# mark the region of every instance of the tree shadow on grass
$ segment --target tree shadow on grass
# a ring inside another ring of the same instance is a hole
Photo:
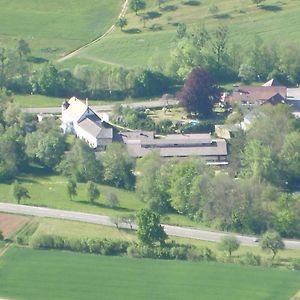
[[[222,14],[219,14],[214,17],[214,18],[219,19],[227,19],[231,18],[230,14],[226,13]]]
[[[97,202],[93,202],[93,203],[89,201],[85,200],[76,200],[73,202],[77,202],[85,205],[89,205],[101,208],[113,209],[114,210],[122,212],[134,212],[134,210],[122,207],[115,207],[113,208],[105,204]]]
[[[185,0],[183,4],[186,5],[195,6],[199,6],[200,5],[200,1],[198,0],[187,0],[186,2]]]
[[[146,15],[149,19],[153,19],[158,18],[162,15],[160,12],[154,11],[150,11],[146,13]]]
[[[159,9],[164,12],[168,12],[177,10],[178,7],[175,5],[168,5]]]
[[[138,28],[132,28],[128,29],[124,30],[126,29],[123,30],[124,33],[133,34],[141,33],[141,30]]]
[[[264,10],[273,12],[277,12],[282,10],[282,7],[278,5],[260,5],[259,8]]]
[[[48,60],[44,58],[32,56],[29,56],[27,59],[27,61],[33,63],[37,64],[41,64],[47,62],[48,62]]]

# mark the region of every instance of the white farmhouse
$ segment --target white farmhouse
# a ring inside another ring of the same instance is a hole
[[[68,133],[75,134],[79,138],[83,140],[91,147],[95,149],[98,148],[105,148],[108,144],[112,143],[113,137],[113,130],[112,126],[107,123],[100,118],[88,105],[88,101],[85,103],[81,101],[75,97],[73,97],[62,104],[62,122],[61,127],[64,133]]]

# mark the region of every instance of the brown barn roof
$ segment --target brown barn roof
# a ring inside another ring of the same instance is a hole
[[[255,103],[260,102],[260,105],[264,103],[269,102],[273,104],[280,103],[285,101],[287,97],[287,88],[282,86],[240,86],[234,90],[230,98],[231,101],[246,101],[250,103]]]

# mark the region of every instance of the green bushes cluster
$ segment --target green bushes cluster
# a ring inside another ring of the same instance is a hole
[[[160,246],[155,247],[151,247],[143,245],[136,243],[132,243],[127,249],[127,255],[131,257],[140,258],[164,259],[175,260],[181,260],[204,261],[212,261],[216,260],[216,257],[212,250],[206,247],[198,248],[192,245],[182,244],[178,244],[174,242],[171,242],[162,247]]]
[[[216,261],[216,256],[212,250],[206,247],[198,248],[192,245],[178,244],[173,241],[163,246],[147,246],[134,242],[120,240],[93,238],[94,239],[84,238],[80,239],[64,237],[58,235],[42,234],[34,234],[29,242],[29,246],[35,249],[50,249],[67,250],[77,252],[90,253],[104,255],[127,255],[131,257],[140,258],[165,259],[176,260],[209,261]]]
[[[29,244],[32,247],[36,249],[51,249],[68,250],[78,252],[84,252],[105,255],[121,255],[126,253],[129,245],[129,242],[121,240],[103,239],[91,239],[85,238],[79,239],[75,239],[63,237],[56,235],[40,234],[32,237]]]

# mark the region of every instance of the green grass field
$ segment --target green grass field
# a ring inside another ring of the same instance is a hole
[[[0,0],[0,44],[11,46],[15,46],[18,39],[22,38],[29,42],[29,44],[33,51],[33,55],[49,58],[57,58],[62,54],[78,47],[92,40],[100,35],[108,29],[115,21],[121,9],[122,0],[87,0],[83,2],[79,0],[53,0],[49,1],[43,0],[39,1],[31,0]]]
[[[32,107],[60,107],[63,102],[66,99],[64,98],[51,97],[40,95],[14,95],[13,98],[15,103],[19,105],[21,107],[31,108]],[[109,101],[91,100],[89,99],[89,105],[107,105],[118,104],[133,101],[131,100],[120,101],[114,100]],[[86,100],[81,100],[84,101]]]
[[[54,251],[43,251],[21,248],[11,248],[0,260],[0,297],[16,300],[48,300],[58,299],[62,300],[91,299],[115,299],[141,299],[169,299],[226,300],[264,300],[268,299],[277,300],[289,299],[299,290],[300,272],[275,269],[268,269],[257,267],[245,267],[234,265],[211,263],[200,263],[122,258],[124,257],[109,257]]]
[[[98,185],[100,192],[101,192],[100,199],[93,204],[88,201],[86,189],[86,185],[79,183],[78,186],[78,194],[72,202],[68,197],[66,187],[67,179],[61,176],[57,176],[50,174],[45,174],[42,170],[39,174],[36,169],[34,174],[19,176],[18,179],[29,191],[30,199],[21,200],[21,204],[41,206],[60,209],[79,211],[99,214],[111,216],[131,214],[144,207],[146,204],[138,200],[137,196],[135,192],[119,189],[105,185]],[[170,214],[162,221],[175,225],[201,227],[201,225],[194,222],[181,215]],[[11,190],[12,189],[11,184],[5,183],[0,183],[0,202],[5,202],[16,203],[16,200],[13,198]],[[116,194],[120,203],[118,207],[114,209],[109,208],[105,203],[106,192],[112,192]]]
[[[157,60],[164,61],[168,58],[171,49],[173,49],[176,43],[176,23],[183,22],[187,24],[188,28],[192,28],[196,24],[205,24],[208,30],[212,30],[221,23],[226,24],[229,29],[230,41],[243,48],[251,43],[256,35],[260,36],[266,43],[277,43],[283,45],[283,43],[299,42],[300,38],[298,33],[300,26],[300,17],[299,19],[300,8],[298,0],[281,1],[275,0],[269,0],[262,4],[262,8],[258,8],[250,1],[226,0],[203,0],[199,1],[200,5],[196,6],[190,5],[184,5],[182,0],[170,0],[162,6],[170,9],[158,9],[156,1],[148,0],[146,12],[155,12],[158,17],[149,20],[144,29],[139,17],[129,10],[126,16],[128,19],[128,25],[123,33],[119,29],[100,42],[93,45],[85,49],[74,59],[74,63],[81,59],[86,63],[90,60],[90,64],[99,63],[115,64],[125,66],[129,68],[148,65]],[[210,7],[213,3],[217,5],[219,9],[219,17],[214,17],[208,12]],[[158,24],[162,26],[162,30],[155,32],[150,31],[149,27],[154,24]],[[141,33],[127,33],[138,28]],[[73,59],[67,62],[70,65]]]

